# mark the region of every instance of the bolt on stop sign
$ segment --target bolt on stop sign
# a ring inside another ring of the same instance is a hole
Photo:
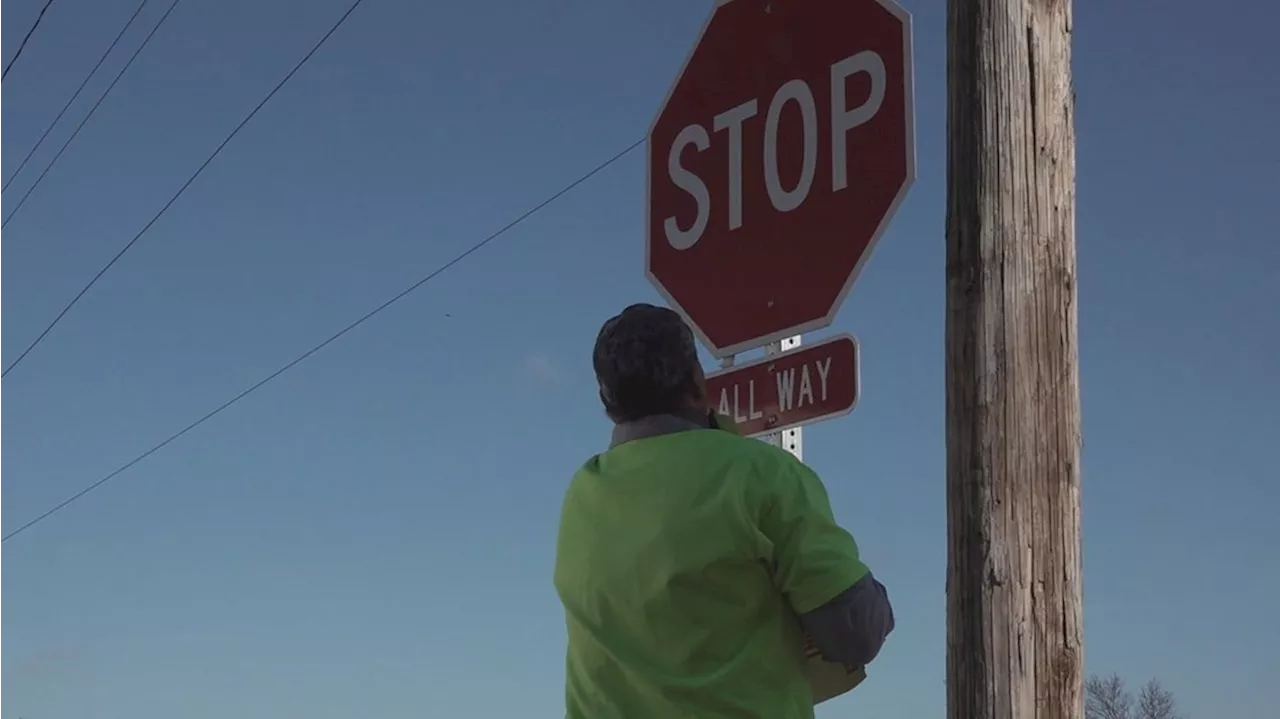
[[[652,283],[686,319],[716,356],[722,357],[830,324],[864,262],[915,178],[910,17],[894,0],[719,0],[648,135],[646,273]]]

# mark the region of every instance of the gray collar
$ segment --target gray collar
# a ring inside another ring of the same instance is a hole
[[[711,428],[708,424],[700,424],[689,419],[673,415],[664,414],[646,417],[635,421],[616,424],[613,430],[610,445],[611,449],[626,442],[685,431]]]

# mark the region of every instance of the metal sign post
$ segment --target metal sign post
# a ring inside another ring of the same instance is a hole
[[[795,427],[766,435],[760,438],[770,444],[780,447],[789,452],[798,459],[803,460],[802,427]],[[765,347],[766,356],[776,354],[799,347],[802,341],[802,335],[795,335],[770,344]]]

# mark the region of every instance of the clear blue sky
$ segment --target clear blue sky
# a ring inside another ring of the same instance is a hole
[[[598,323],[628,302],[657,299],[641,275],[643,159],[637,152],[297,369],[3,548],[3,697],[11,716],[29,719],[286,717],[557,716],[562,711],[563,621],[550,581],[558,504],[569,473],[607,440],[587,357]],[[126,258],[4,383],[4,528],[14,528],[256,381],[644,134],[710,3],[662,0],[457,3],[369,0]],[[1165,680],[1192,717],[1258,717],[1273,711],[1280,639],[1276,463],[1280,286],[1279,90],[1270,49],[1280,12],[1267,3],[1077,2],[1075,50],[1078,99],[1080,305],[1085,432],[1084,497],[1087,670]],[[898,606],[898,629],[865,688],[820,710],[821,717],[937,718],[944,709],[944,468],[943,411],[944,11],[939,0],[910,2],[916,21],[919,180],[832,330],[855,332],[863,344],[864,396],[854,415],[809,430],[805,450]],[[185,0],[4,235],[3,360],[11,360],[341,12],[348,0]],[[4,173],[6,177],[134,7],[134,0],[58,0],[4,86]],[[4,57],[9,57],[40,1],[4,2]]]

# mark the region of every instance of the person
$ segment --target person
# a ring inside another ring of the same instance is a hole
[[[567,631],[566,712],[567,719],[636,719],[715,718],[807,719],[814,716],[814,699],[804,671],[804,633],[808,634],[826,659],[859,668],[874,660],[895,623],[886,592],[861,559],[852,535],[835,522],[822,481],[805,465],[782,449],[723,430],[709,403],[692,331],[673,310],[637,303],[604,324],[594,345],[593,362],[604,410],[615,425],[608,450],[589,459],[574,475],[563,500],[553,581],[565,611]]]

